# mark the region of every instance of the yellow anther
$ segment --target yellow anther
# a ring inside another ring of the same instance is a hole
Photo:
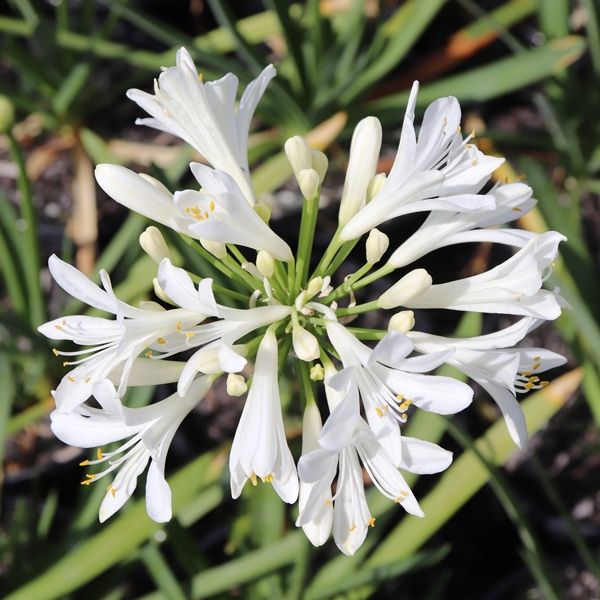
[[[476,136],[476,132],[474,128],[471,132],[470,137],[475,138]]]
[[[350,533],[354,532],[357,528],[356,524],[353,524],[351,528],[349,530]]]
[[[327,505],[331,505],[333,504],[333,500],[329,498],[328,498],[324,500],[324,503]]]
[[[100,447],[99,449],[98,447],[97,452],[97,459],[100,460],[103,458],[103,453]]]
[[[546,387],[550,382],[546,380],[544,380],[539,383],[540,388],[541,387]]]
[[[194,332],[187,332],[184,334],[187,339],[191,339],[196,336],[196,333]]]
[[[529,377],[528,381],[532,383],[536,383],[540,381],[540,378],[536,376],[531,376],[533,377]]]
[[[152,351],[148,350],[144,355],[145,357],[150,358],[154,355],[153,354]]]
[[[398,493],[400,494],[394,499],[394,502],[399,503],[400,503],[406,499],[409,495],[408,491],[402,490]]]
[[[53,348],[52,351],[55,356],[59,356],[60,353],[59,352],[56,348]]]
[[[62,366],[65,367],[69,365],[70,363],[67,361],[63,361]]]
[[[91,380],[91,376],[90,378],[89,376],[85,378],[84,381],[86,384],[90,382]]]
[[[214,199],[211,199],[209,204],[209,208],[210,212],[213,212],[215,209],[216,205]]]
[[[398,418],[401,423],[406,423],[408,419],[408,415],[405,413],[401,413],[403,414],[398,415]]]
[[[161,337],[160,337],[156,339],[156,341],[157,343],[162,345],[166,344],[166,342],[165,338]]]
[[[471,162],[471,164],[473,167],[477,166],[478,162],[477,159],[473,159]]]
[[[536,362],[541,361],[541,356],[538,355],[533,357],[533,361]]]
[[[399,409],[402,411],[406,411],[411,405],[413,400],[407,399],[405,401],[400,404]]]
[[[533,364],[532,369],[534,371],[540,368],[541,366],[541,362],[537,362]]]
[[[91,479],[87,479],[80,482],[81,485],[89,485],[93,482],[92,481]]]
[[[79,463],[79,466],[86,466],[90,464],[90,461],[87,459]]]
[[[263,478],[261,478],[264,484],[265,483],[272,483],[273,479],[273,474],[269,474]]]
[[[114,498],[116,494],[117,490],[112,484],[109,484],[107,487],[107,492],[110,492],[113,497]]]
[[[66,376],[69,381],[73,383],[77,382],[75,381],[77,380],[73,377],[69,375]]]
[[[61,331],[63,330],[62,326],[58,325],[54,325],[54,326],[57,330]]]
[[[182,327],[182,325],[181,321],[177,321],[176,323],[176,327],[177,331],[181,331]]]
[[[96,475],[94,474],[86,474],[86,478],[90,480],[90,481],[95,479],[96,477]]]
[[[511,210],[515,212],[522,212],[522,209],[519,207],[512,207],[512,209]]]
[[[252,473],[249,478],[252,484],[252,485],[256,487],[258,483],[256,474],[254,473]]]
[[[370,517],[367,524],[369,525],[367,526],[373,527],[375,526],[376,520],[374,517]]]
[[[400,403],[404,401],[404,395],[399,393],[395,396],[397,402]]]
[[[528,377],[532,375],[532,371],[524,371],[519,374],[524,377]]]
[[[375,410],[377,414],[379,417],[383,417],[384,416],[384,412],[381,408],[377,407],[376,406]]]
[[[524,388],[527,390],[531,390],[534,386],[535,385],[529,382],[524,384]]]

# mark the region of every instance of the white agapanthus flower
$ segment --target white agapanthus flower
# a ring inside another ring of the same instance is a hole
[[[177,135],[201,153],[211,166],[192,162],[193,186],[173,193],[154,178],[112,164],[96,168],[98,184],[117,202],[180,234],[221,276],[215,280],[179,266],[180,254],[171,250],[157,227],[151,225],[140,237],[140,244],[157,266],[147,277],[159,301],[146,301],[136,308],[116,297],[107,274],[101,271],[102,288],[53,255],[48,263],[53,277],[66,292],[107,317],[84,314],[61,317],[39,327],[51,339],[81,347],[53,349],[71,367],[54,392],[53,432],[66,443],[85,448],[120,441],[119,447],[82,463],[100,469],[83,482],[90,483],[116,471],[100,510],[101,521],[111,516],[133,493],[138,477],[150,462],[146,483],[147,513],[158,522],[171,517],[170,491],[163,474],[168,447],[181,421],[206,394],[212,382],[223,376],[230,396],[245,396],[229,459],[231,494],[237,499],[246,483],[272,485],[284,502],[300,501],[298,523],[313,544],[322,545],[331,535],[343,553],[356,553],[374,522],[365,497],[365,480],[412,515],[424,516],[400,470],[421,474],[439,473],[450,465],[452,455],[433,443],[406,436],[402,431],[411,411],[424,410],[450,416],[467,408],[474,393],[465,382],[432,373],[446,362],[483,387],[498,404],[516,445],[523,447],[528,430],[515,395],[546,386],[537,374],[562,364],[564,358],[545,349],[518,346],[533,327],[558,317],[564,303],[557,293],[543,289],[564,236],[554,231],[539,235],[504,226],[533,208],[532,190],[523,183],[489,185],[490,176],[503,160],[486,155],[460,133],[460,109],[456,98],[441,98],[427,107],[420,129],[415,126],[416,83],[413,87],[404,119],[397,155],[389,174],[377,173],[382,135],[381,123],[373,116],[360,121],[353,135],[336,230],[319,261],[313,252],[320,192],[328,164],[326,156],[295,135],[283,147],[303,198],[296,251],[269,226],[269,207],[253,193],[247,155],[249,126],[255,108],[276,70],[268,66],[235,103],[238,79],[230,74],[215,82],[204,82],[184,48],[177,53],[177,64],[160,73],[153,95],[134,89],[128,95],[152,116],[139,122]],[[414,262],[442,247],[492,241],[513,255],[486,271],[457,281],[441,281]],[[451,338],[427,330],[421,311],[429,308],[521,316],[520,320],[503,330],[469,338]],[[289,410],[304,413],[301,457],[297,468],[287,438],[278,382],[288,366],[297,385]],[[155,404],[135,409],[123,405],[129,386],[170,384],[173,394]],[[428,213],[415,233],[400,243],[376,227],[415,211]],[[337,272],[359,237],[365,236],[365,265],[344,278]],[[364,313],[394,309],[387,328],[369,329],[348,323]],[[386,286],[369,296],[369,284],[391,274]],[[318,397],[326,396],[329,415],[322,420]]]

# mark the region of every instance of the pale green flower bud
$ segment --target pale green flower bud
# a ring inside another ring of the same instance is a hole
[[[305,199],[311,200],[315,198],[317,194],[320,182],[318,173],[314,169],[303,169],[297,174],[297,178],[300,189]]]
[[[139,242],[141,247],[156,264],[159,264],[165,257],[172,261],[172,255],[159,229],[154,226],[149,226],[139,237]]]
[[[227,256],[227,252],[226,245],[221,242],[217,242],[204,239],[200,239],[200,243],[203,248],[218,259],[222,259]]]
[[[311,298],[322,290],[324,281],[322,277],[318,276],[310,280],[306,289],[306,297]]]
[[[432,278],[425,269],[415,269],[403,277],[395,284],[378,298],[378,304],[380,308],[389,309],[404,305],[424,292],[432,285]]]
[[[396,331],[404,334],[413,329],[415,323],[414,312],[409,310],[404,310],[406,311],[401,311],[393,315],[390,319],[388,325],[388,331]]]
[[[322,152],[318,150],[311,149],[312,167],[319,175],[319,183],[322,183],[328,167],[328,159],[326,155]]]
[[[295,323],[292,329],[292,341],[294,350],[298,358],[307,362],[319,358],[320,354],[320,350],[317,338],[311,333],[300,325]]]
[[[366,203],[367,191],[370,182],[375,174],[381,146],[382,132],[381,125],[378,119],[374,117],[367,117],[359,122],[353,133],[347,170],[339,211],[339,224],[342,228]]]
[[[371,201],[382,189],[387,179],[386,173],[379,173],[372,178],[368,186],[366,199],[367,203]]]
[[[299,136],[294,136],[285,141],[284,150],[297,179],[301,170],[312,168],[312,161],[311,150],[303,138]]]
[[[256,266],[260,274],[268,279],[271,278],[274,272],[275,264],[274,260],[271,254],[266,251],[262,250],[258,252],[256,262]]]
[[[387,235],[375,228],[370,232],[366,242],[366,260],[368,264],[374,264],[380,261],[382,257],[385,253],[389,245],[389,239]]]
[[[227,393],[231,396],[237,397],[241,396],[246,393],[247,389],[247,384],[245,380],[244,376],[237,373],[231,373],[227,375],[226,383],[226,387]]]
[[[325,376],[325,372],[323,366],[319,363],[318,363],[311,367],[310,372],[310,379],[313,381],[322,381]]]

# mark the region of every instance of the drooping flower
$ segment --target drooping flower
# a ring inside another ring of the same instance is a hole
[[[164,474],[166,458],[173,437],[184,418],[204,397],[212,382],[211,377],[204,377],[196,380],[183,398],[175,394],[155,404],[140,408],[130,408],[123,406],[112,384],[106,380],[97,381],[93,387],[93,393],[101,408],[97,409],[82,405],[73,412],[67,413],[55,411],[51,414],[51,427],[55,435],[65,443],[82,448],[98,447],[117,441],[123,442],[116,450],[104,453],[99,447],[96,459],[82,461],[81,466],[105,466],[104,470],[86,476],[81,484],[89,485],[116,471],[116,475],[107,488],[107,492],[100,507],[99,518],[102,523],[120,509],[135,491],[138,477],[150,462],[146,482],[146,506],[148,515],[157,522],[166,522],[172,517],[171,491]]]
[[[270,327],[261,341],[255,362],[253,378],[233,442],[229,461],[232,497],[238,498],[245,484],[250,479],[253,485],[257,485],[257,478],[272,484],[276,492],[285,502],[292,503],[296,501],[298,494],[298,479],[294,460],[287,444],[281,410],[278,382],[277,349],[277,340],[273,331]]]
[[[199,152],[212,166],[229,174],[236,181],[250,205],[255,203],[248,167],[247,146],[250,123],[256,108],[269,82],[277,73],[272,65],[267,66],[256,79],[247,86],[237,108],[235,103],[239,78],[230,73],[217,81],[205,82],[199,76],[194,62],[186,49],[182,48],[177,51],[176,66],[164,69],[155,83],[155,95],[136,89],[129,90],[127,96],[150,114],[151,118],[138,119],[136,123],[171,133],[186,141]]]

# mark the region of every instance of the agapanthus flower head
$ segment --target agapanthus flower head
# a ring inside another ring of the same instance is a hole
[[[156,82],[154,95],[132,89],[128,95],[152,116],[139,122],[177,135],[199,151],[210,164],[191,163],[194,182],[186,189],[172,192],[156,179],[115,165],[99,165],[95,173],[101,187],[119,203],[180,234],[223,277],[217,285],[207,274],[187,271],[154,224],[140,236],[140,243],[157,267],[147,278],[158,299],[134,307],[117,298],[107,274],[101,271],[102,288],[53,255],[48,263],[52,274],[64,291],[109,316],[69,315],[39,326],[46,337],[76,344],[80,349],[55,349],[55,355],[73,357],[64,366],[72,366],[54,392],[57,407],[52,416],[52,431],[66,443],[85,448],[119,441],[117,450],[101,452],[83,464],[99,469],[84,480],[85,485],[116,472],[99,512],[101,520],[108,518],[133,494],[138,477],[150,462],[146,487],[148,514],[159,522],[171,517],[170,491],[164,476],[166,453],[178,426],[220,376],[226,379],[227,394],[245,398],[229,459],[231,494],[236,499],[248,481],[253,485],[271,484],[285,503],[299,502],[298,524],[314,545],[324,544],[330,534],[343,553],[354,554],[375,522],[365,498],[365,482],[371,482],[383,495],[417,517],[424,515],[402,472],[437,473],[450,466],[452,454],[433,443],[404,435],[404,425],[419,409],[449,416],[469,407],[474,392],[466,382],[434,372],[447,363],[484,388],[498,404],[516,445],[524,446],[528,430],[516,396],[547,385],[538,374],[563,363],[563,357],[542,348],[517,346],[538,324],[558,317],[564,304],[557,292],[543,289],[564,236],[556,232],[538,234],[503,227],[535,206],[531,190],[525,183],[490,184],[490,177],[503,159],[485,155],[460,128],[460,106],[453,96],[436,100],[426,110],[420,128],[415,128],[416,83],[411,90],[395,161],[388,175],[377,172],[382,136],[381,123],[373,116],[359,122],[353,135],[336,230],[318,262],[313,249],[321,188],[328,166],[327,157],[296,135],[287,141],[284,148],[302,197],[296,253],[269,225],[269,207],[252,190],[247,158],[248,132],[253,112],[275,70],[269,66],[248,86],[236,106],[237,78],[230,74],[215,82],[203,82],[188,52],[179,50],[176,66],[165,69]],[[414,262],[440,248],[471,242],[494,242],[515,253],[485,272],[452,281],[442,281]],[[452,338],[428,330],[423,312],[429,308],[520,316],[505,329],[470,338]],[[279,383],[288,367],[297,385],[288,410],[303,415],[302,457],[294,457],[287,440]],[[174,394],[144,408],[124,406],[128,386],[170,384]],[[399,245],[378,226],[414,212],[428,213],[419,228]],[[365,264],[344,278],[340,274],[344,259],[363,235]],[[382,312],[371,321],[389,324],[379,329],[354,328],[350,321],[373,310]],[[390,275],[387,286],[370,293],[369,284]]]

